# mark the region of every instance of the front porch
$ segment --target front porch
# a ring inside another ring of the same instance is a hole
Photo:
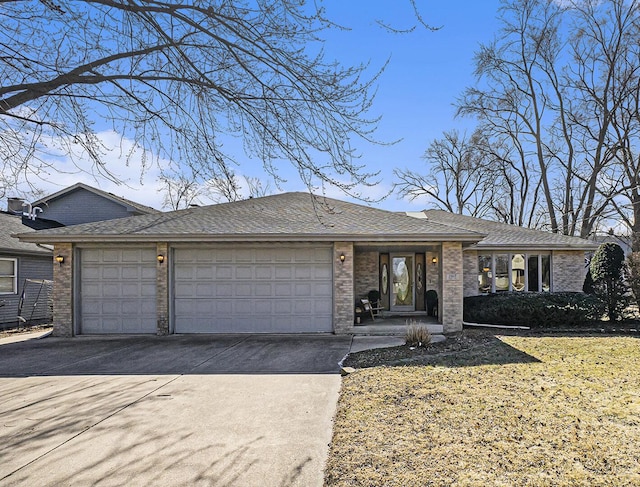
[[[405,335],[407,318],[414,318],[428,325],[432,334],[451,333],[462,330],[463,267],[462,242],[456,242],[363,242],[334,242],[334,249],[336,257],[334,263],[334,331],[338,334],[373,335]],[[383,311],[373,321],[365,309],[368,305],[363,299],[372,304],[373,309]],[[357,323],[359,316],[361,323]]]
[[[438,322],[438,317],[430,316],[423,312],[392,314],[387,312],[382,316],[376,316],[374,321],[369,317],[353,327],[352,335],[375,335],[398,336],[404,336],[406,332],[409,320],[414,320],[416,324],[426,326],[429,331],[432,335],[440,335],[444,333],[444,328],[442,324]]]

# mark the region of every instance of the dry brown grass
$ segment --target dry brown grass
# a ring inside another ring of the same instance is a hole
[[[360,369],[344,379],[336,417],[333,440],[324,483],[330,486],[640,486],[640,340],[633,337],[533,337],[504,336],[473,349],[430,358],[431,365]]]

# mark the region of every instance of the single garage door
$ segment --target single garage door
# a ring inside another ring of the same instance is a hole
[[[80,310],[79,331],[83,334],[156,333],[156,248],[85,248],[80,250]]]
[[[332,246],[261,246],[241,247],[175,248],[174,253],[173,293],[174,299],[174,325],[176,333],[275,333],[332,332]]]

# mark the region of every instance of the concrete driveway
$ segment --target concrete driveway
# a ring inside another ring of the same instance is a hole
[[[324,465],[331,436],[331,427],[340,385],[338,362],[349,352],[351,338],[334,336],[279,336],[196,336],[47,339],[0,345],[0,485],[103,485],[304,486],[322,485]]]

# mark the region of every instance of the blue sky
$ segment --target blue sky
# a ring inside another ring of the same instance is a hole
[[[324,3],[327,16],[337,23],[350,28],[349,32],[333,31],[328,34],[325,47],[328,54],[345,64],[351,64],[370,61],[373,68],[379,68],[390,57],[390,63],[379,82],[377,98],[370,115],[382,115],[377,138],[384,141],[402,140],[391,147],[358,143],[362,157],[360,161],[370,171],[380,171],[380,184],[367,192],[374,197],[386,194],[394,184],[393,168],[427,169],[421,157],[430,142],[447,130],[455,128],[462,130],[472,125],[470,120],[454,119],[455,109],[453,103],[466,87],[473,84],[473,54],[481,42],[490,42],[498,28],[497,13],[499,0],[474,0],[452,1],[416,0],[425,21],[442,29],[434,32],[418,27],[410,34],[394,34],[382,29],[375,21],[380,19],[397,28],[406,28],[416,23],[409,0],[384,1],[380,0],[329,0]],[[126,167],[116,161],[121,149],[113,151],[113,170],[128,182],[128,186],[117,186],[107,181],[98,181],[84,174],[58,174],[54,179],[57,184],[42,185],[45,192],[53,192],[80,181],[157,208],[161,207],[162,197],[154,180],[156,173],[152,169],[141,182],[136,164]],[[392,195],[376,205],[389,210],[417,210],[426,208],[429,202],[425,200],[408,203]],[[263,178],[259,161],[248,160],[244,154],[236,154],[241,166],[237,173]],[[285,170],[284,174],[288,181],[282,189],[286,191],[306,190],[296,175]],[[103,136],[117,147],[117,134],[107,134]],[[341,192],[329,190],[327,196],[347,199]]]
[[[466,87],[474,84],[473,67],[473,55],[480,43],[492,41],[499,24],[496,20],[499,0],[467,1],[417,1],[424,19],[433,26],[442,26],[439,30],[432,32],[420,27],[408,34],[394,34],[384,31],[375,23],[375,19],[383,19],[395,27],[402,28],[415,24],[409,1],[395,1],[393,10],[388,8],[390,3],[378,0],[373,2],[359,1],[340,2],[340,6],[327,6],[328,16],[352,28],[351,32],[340,35],[337,44],[345,46],[341,58],[345,63],[371,59],[373,66],[379,66],[389,57],[390,64],[381,79],[373,113],[382,115],[378,135],[381,140],[403,140],[392,146],[363,146],[362,162],[369,168],[380,171],[381,184],[373,193],[384,194],[393,186],[393,168],[427,169],[421,156],[432,140],[441,137],[443,132],[455,128],[462,130],[473,125],[472,120],[456,119],[453,103]],[[378,205],[389,210],[424,209],[429,201],[421,200],[411,204],[392,195]],[[328,49],[334,40],[329,38]]]

